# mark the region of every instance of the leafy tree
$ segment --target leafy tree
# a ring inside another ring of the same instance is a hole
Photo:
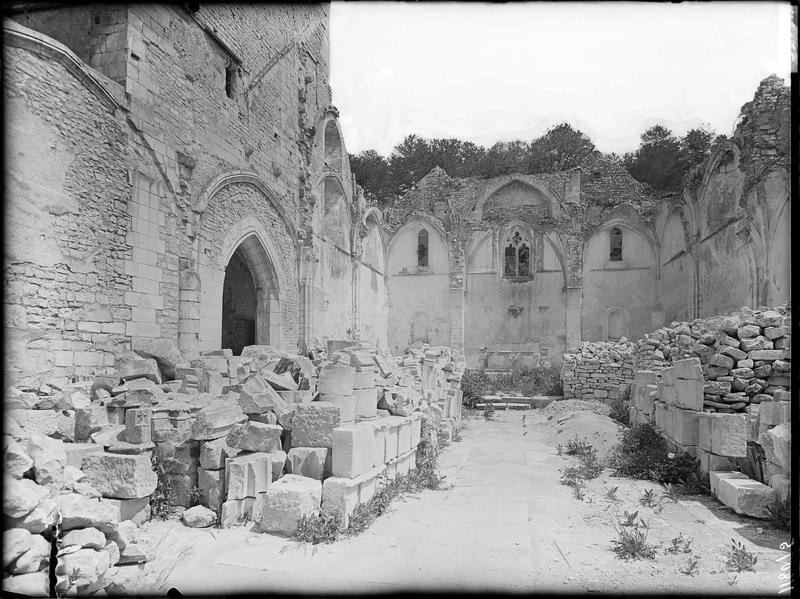
[[[403,141],[394,148],[389,158],[391,186],[399,193],[403,193],[419,180],[433,168],[433,156],[427,140],[412,134],[405,137]]]
[[[588,136],[566,123],[561,123],[551,128],[542,136],[532,142],[530,148],[530,160],[527,172],[532,174],[567,170],[578,166],[583,159],[595,151],[595,146]]]
[[[650,185],[658,191],[676,191],[681,189],[684,170],[684,164],[680,140],[673,135],[672,131],[661,125],[656,125],[646,130],[641,136],[641,142],[639,147],[634,153],[626,153],[622,162],[634,178]]]
[[[486,151],[475,175],[482,178],[489,178],[517,172],[528,173],[530,158],[530,145],[520,140],[515,140],[510,142],[498,142]]]
[[[350,155],[350,161],[351,169],[355,176],[356,180],[364,189],[365,196],[369,202],[376,202],[383,205],[389,202],[394,194],[390,178],[390,171],[387,159],[374,150],[365,150],[356,155]]]
[[[702,127],[688,131],[684,137],[680,139],[680,147],[685,171],[701,163],[711,154],[712,142],[714,139],[714,133],[706,128]]]

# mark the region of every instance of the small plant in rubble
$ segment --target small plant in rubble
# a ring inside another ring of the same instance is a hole
[[[691,546],[693,542],[693,538],[684,537],[681,532],[678,536],[671,539],[669,547],[665,548],[665,553],[677,554],[680,553],[691,553]]]
[[[341,519],[339,514],[328,515],[320,514],[309,516],[305,513],[298,522],[297,526],[296,537],[298,541],[311,543],[314,545],[321,543],[330,543],[334,542],[339,538],[341,530]]]
[[[766,508],[768,514],[771,522],[774,527],[783,530],[791,530],[791,507],[790,496],[787,496],[784,500],[776,499],[770,504]]]
[[[157,485],[150,497],[150,519],[157,519],[164,520],[168,518],[172,511],[172,505],[174,502],[174,493],[168,477],[169,469],[164,461],[155,452],[151,460],[153,469],[156,473],[157,477]]]
[[[689,556],[686,563],[681,569],[680,567],[679,572],[685,575],[693,576],[699,573],[699,566],[700,556]]]
[[[555,448],[557,452],[557,455],[561,456],[563,452],[563,446],[562,444],[558,444]]]
[[[706,492],[697,473],[698,472],[693,472],[679,481],[681,485],[681,493],[685,495],[698,495]]]
[[[602,473],[603,467],[601,463],[599,462],[597,450],[590,445],[588,445],[586,450],[579,457],[579,474],[581,478],[588,479],[592,479],[596,478]]]
[[[637,526],[637,519],[639,514],[638,510],[632,513],[631,513],[626,510],[624,512],[625,520],[620,522],[620,526],[627,527],[632,527]]]
[[[646,507],[653,507],[657,505],[655,497],[655,492],[652,488],[645,491],[640,499],[640,504]]]
[[[195,506],[200,504],[202,499],[202,491],[197,487],[193,487],[189,493],[189,500],[191,506]]]
[[[561,474],[561,478],[560,483],[566,485],[571,486],[576,484],[578,479],[578,468],[574,466],[566,466],[558,470]]]
[[[616,528],[619,536],[618,538],[611,541],[614,546],[613,550],[619,559],[655,559],[656,551],[655,545],[647,543],[648,531],[647,525],[642,521],[643,526],[625,527]]]
[[[592,446],[585,441],[581,440],[580,441],[577,436],[575,438],[567,442],[566,451],[566,455],[575,456],[580,456],[585,454],[593,449]]]
[[[672,483],[667,483],[662,485],[665,491],[662,493],[662,497],[674,503],[678,503],[678,494],[679,496],[678,486]]]
[[[726,562],[726,568],[730,571],[740,572],[747,571],[755,571],[755,566],[757,562],[757,556],[746,549],[743,543],[731,539],[732,545],[727,554],[728,558]]]
[[[618,497],[617,496],[618,486],[616,486],[609,488],[606,492],[606,496],[609,500],[614,501],[619,501]]]

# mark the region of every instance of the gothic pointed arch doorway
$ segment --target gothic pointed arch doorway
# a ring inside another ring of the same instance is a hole
[[[278,280],[271,259],[255,234],[251,234],[241,241],[231,256],[225,269],[222,298],[221,339],[221,348],[231,349],[234,355],[239,355],[244,347],[255,344],[264,345],[276,345],[280,343],[281,313]]]

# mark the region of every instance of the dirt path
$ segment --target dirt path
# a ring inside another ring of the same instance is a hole
[[[428,491],[395,504],[393,513],[380,518],[362,535],[330,545],[308,546],[275,536],[250,533],[246,528],[191,530],[176,522],[154,522],[146,525],[146,534],[157,547],[157,558],[145,567],[162,592],[174,586],[184,594],[252,591],[301,592],[391,591],[406,590],[657,591],[779,594],[781,560],[788,553],[779,547],[789,534],[775,531],[762,521],[737,516],[709,497],[682,497],[678,503],[664,503],[661,511],[640,506],[638,500],[645,489],[654,488],[660,498],[661,489],[648,482],[611,478],[608,471],[589,484],[585,501],[577,501],[568,487],[559,484],[559,468],[575,460],[559,456],[546,439],[552,437],[552,425],[535,412],[497,412],[494,419],[470,418],[462,434],[463,440],[450,446],[439,461],[453,488],[445,491]],[[612,552],[611,539],[616,537],[612,521],[625,510],[636,511],[650,522],[649,542],[662,544],[654,561],[619,561]],[[741,541],[759,557],[755,573],[729,574],[724,565],[731,538]],[[679,573],[688,556],[665,555],[664,549],[679,532],[694,539],[692,555],[699,556],[699,574],[690,576]],[[606,489],[617,485],[619,502],[605,499]]]

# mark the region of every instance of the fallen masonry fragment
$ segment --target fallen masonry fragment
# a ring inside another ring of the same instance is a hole
[[[460,379],[464,363],[453,358],[448,348],[424,346],[397,359],[356,341],[325,357],[309,358],[277,352],[266,346],[246,346],[239,357],[228,351],[215,351],[188,362],[163,342],[142,345],[142,355],[117,360],[117,374],[74,383],[64,388],[15,389],[12,396],[31,395],[33,407],[12,409],[4,441],[6,540],[14,547],[3,554],[7,588],[47,589],[51,526],[59,521],[57,592],[85,594],[115,588],[123,569],[151,559],[154,550],[140,540],[137,530],[157,508],[162,514],[166,503],[182,510],[181,521],[188,527],[229,526],[251,523],[260,531],[292,536],[302,515],[339,514],[344,525],[359,503],[366,503],[386,480],[414,469],[423,420],[431,424],[445,440],[461,427]],[[71,398],[74,416],[71,435],[57,417],[64,409],[64,398]]]

